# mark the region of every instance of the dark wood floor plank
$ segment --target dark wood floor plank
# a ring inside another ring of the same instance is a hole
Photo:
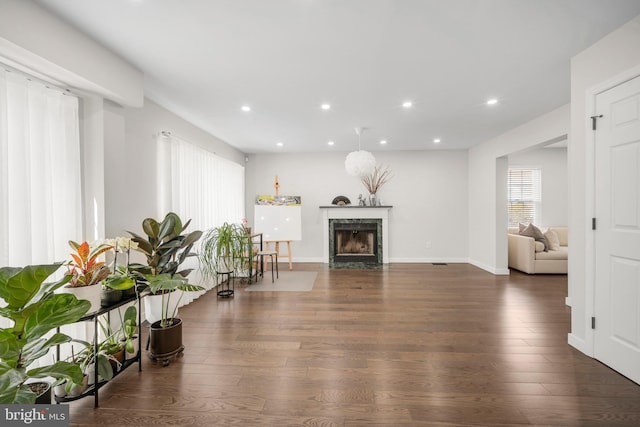
[[[509,276],[494,276],[470,265],[394,264],[379,270],[332,270],[321,264],[296,264],[293,269],[318,272],[317,279],[311,292],[248,292],[238,283],[234,298],[220,299],[211,291],[179,311],[184,323],[185,355],[164,368],[145,359],[142,373],[129,369],[101,390],[101,407],[93,410],[91,398],[71,403],[71,425],[145,426],[149,425],[240,426],[507,426],[640,426],[640,386],[567,345],[571,311],[565,304],[567,285],[566,275],[531,276],[514,272]]]

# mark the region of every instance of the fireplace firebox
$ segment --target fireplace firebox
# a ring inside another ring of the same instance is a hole
[[[382,264],[382,251],[380,233],[381,221],[374,219],[338,219],[330,221],[330,261],[333,264],[355,263],[376,264]]]

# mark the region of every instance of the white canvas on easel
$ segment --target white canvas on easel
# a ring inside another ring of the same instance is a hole
[[[294,241],[301,240],[301,206],[285,206],[263,205],[254,205],[254,229],[256,233],[263,233],[263,241]]]

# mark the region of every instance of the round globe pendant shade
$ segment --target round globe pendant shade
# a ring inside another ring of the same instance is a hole
[[[359,150],[348,154],[345,160],[345,168],[347,173],[352,176],[358,176],[360,177],[371,173],[376,165],[376,159],[371,152]]]

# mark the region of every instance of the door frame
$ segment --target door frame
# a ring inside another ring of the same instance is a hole
[[[595,235],[590,228],[591,219],[595,217],[595,169],[596,165],[595,152],[595,133],[591,129],[591,120],[585,116],[586,137],[585,142],[586,148],[585,171],[586,182],[585,189],[585,223],[589,229],[585,230],[586,235],[585,242],[585,311],[584,326],[586,331],[584,344],[577,347],[586,354],[593,358],[595,354],[595,333],[591,326],[591,319],[595,314],[595,268],[596,262]],[[640,66],[636,66],[586,90],[586,114],[591,115],[596,115],[596,97],[600,94],[635,78],[640,76]],[[567,149],[571,149],[571,140]]]

